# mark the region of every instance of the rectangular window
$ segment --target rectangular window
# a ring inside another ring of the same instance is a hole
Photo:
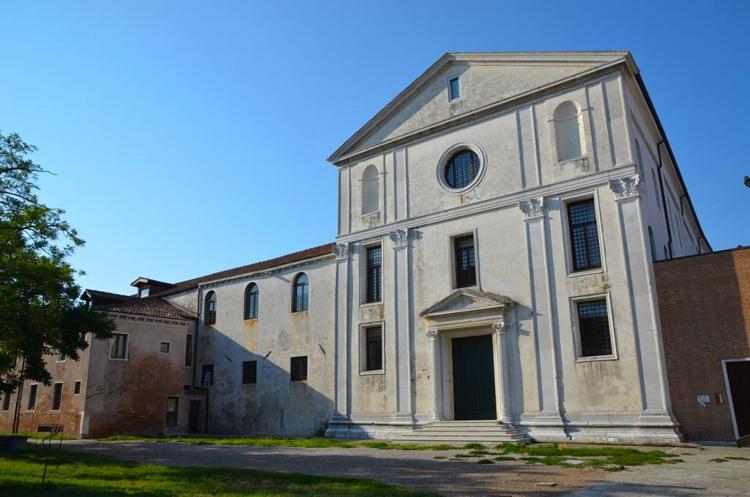
[[[55,383],[53,389],[52,410],[60,410],[61,406],[63,386],[63,383]]]
[[[213,364],[202,365],[201,384],[204,387],[213,386],[213,375],[214,369]]]
[[[56,361],[58,362],[62,362],[66,361],[67,357],[65,353],[61,352],[59,352]]]
[[[165,426],[169,428],[173,428],[178,426],[179,397],[171,397],[167,397],[166,408]]]
[[[187,335],[186,338],[185,361],[185,366],[192,366],[193,346],[193,335]]]
[[[79,380],[74,382],[74,394],[76,395],[80,394],[81,390],[81,381]]]
[[[168,354],[170,351],[170,343],[168,342],[160,342],[160,353]]]
[[[8,411],[10,406],[11,394],[6,392],[3,396],[2,410],[4,411]]]
[[[383,330],[381,325],[364,328],[364,339],[365,343],[364,352],[364,366],[363,371],[383,371]]]
[[[470,287],[476,285],[476,259],[475,254],[474,239],[473,235],[458,237],[454,239],[455,274],[456,288]]]
[[[242,378],[243,384],[257,384],[257,361],[243,361],[243,367]]]
[[[382,250],[380,246],[367,248],[366,286],[366,303],[380,302],[382,299]]]
[[[460,97],[460,91],[459,78],[455,77],[449,80],[449,98],[451,101],[456,99]]]
[[[571,242],[573,270],[578,271],[597,268],[601,268],[601,262],[594,199],[590,199],[568,204],[567,208]]]
[[[307,380],[307,356],[301,356],[297,357],[291,357],[290,372],[291,381],[303,381]]]
[[[32,411],[35,409],[37,395],[38,385],[34,384],[32,386],[31,384],[29,391],[29,395],[27,405],[27,410]]]
[[[110,353],[110,358],[115,359],[127,359],[128,343],[128,335],[120,333],[114,333],[111,340]]]
[[[606,298],[598,300],[578,302],[577,307],[581,352],[581,357],[588,357],[607,356],[612,355],[612,347]]]

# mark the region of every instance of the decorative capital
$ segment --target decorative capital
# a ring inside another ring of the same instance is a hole
[[[502,319],[497,321],[492,324],[492,327],[495,332],[496,333],[501,334],[507,331],[507,327],[506,323],[504,319]]]
[[[636,174],[634,175],[612,180],[610,181],[609,185],[611,190],[615,195],[615,200],[625,200],[638,197],[639,193],[640,175]]]
[[[409,241],[409,231],[406,227],[402,229],[398,229],[390,232],[389,236],[396,248],[403,248],[407,246]]]
[[[520,201],[518,205],[519,209],[523,212],[525,220],[531,220],[543,217],[544,215],[544,197],[538,197]]]
[[[426,336],[429,341],[433,341],[437,339],[438,337],[438,329],[436,328],[428,328],[426,332]]]
[[[333,251],[335,255],[337,260],[343,260],[348,259],[350,250],[349,249],[350,245],[347,241],[342,243],[337,243],[334,248]]]

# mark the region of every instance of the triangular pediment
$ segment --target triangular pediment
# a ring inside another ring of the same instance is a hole
[[[514,304],[510,298],[492,293],[471,289],[457,289],[449,295],[437,302],[421,313],[422,317],[433,318],[461,314],[483,313],[489,311],[501,311],[506,307]]]
[[[632,60],[627,52],[534,52],[500,53],[447,53],[404,90],[328,158],[334,163],[346,157],[424,130],[440,123],[454,119],[553,84],[577,77],[592,70],[627,60],[632,64]],[[456,76],[460,77],[461,97],[453,102],[448,101],[447,81]]]

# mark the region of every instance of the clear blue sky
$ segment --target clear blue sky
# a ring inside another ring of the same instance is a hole
[[[15,131],[40,148],[35,160],[58,174],[43,179],[42,199],[63,209],[87,243],[72,259],[75,266],[88,272],[80,281],[85,287],[124,292],[137,276],[176,281],[332,241],[336,230],[336,174],[324,158],[445,51],[631,49],[662,120],[710,242],[716,250],[750,243],[747,219],[750,191],[741,184],[744,174],[750,175],[748,79],[750,72],[750,2],[558,1],[479,2],[355,1],[146,1],[116,2],[5,2],[2,7],[0,91],[0,130]]]

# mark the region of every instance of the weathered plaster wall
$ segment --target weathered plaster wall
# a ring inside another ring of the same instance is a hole
[[[210,326],[202,326],[199,335],[198,382],[202,365],[214,364],[214,384],[209,386],[209,430],[215,433],[309,435],[321,432],[332,410],[334,350],[333,343],[333,305],[335,276],[330,258],[320,261],[203,286],[201,290],[203,297],[210,291],[216,292],[218,309],[216,323]],[[292,281],[301,271],[309,276],[309,311],[291,313]],[[251,281],[260,288],[258,319],[244,320],[244,291]],[[290,382],[290,357],[308,356],[308,380],[300,382]],[[257,361],[257,385],[242,384],[243,361]]]

